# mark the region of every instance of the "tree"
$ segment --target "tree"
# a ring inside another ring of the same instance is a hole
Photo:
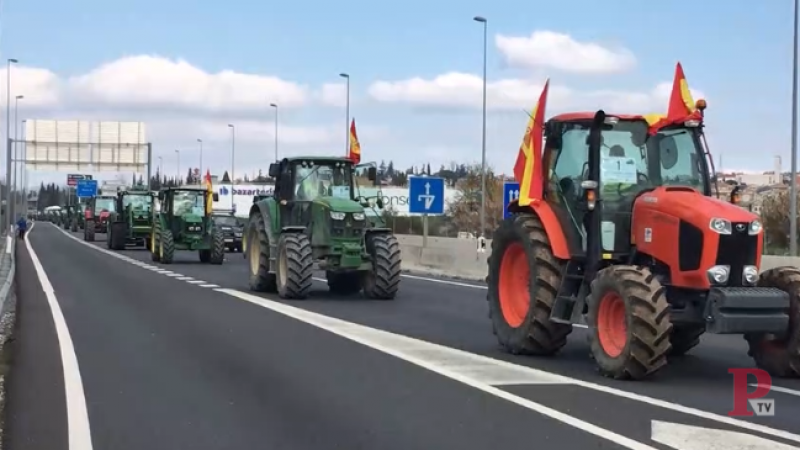
[[[765,245],[773,251],[784,252],[789,246],[789,227],[790,229],[789,214],[790,198],[788,189],[774,190],[764,192],[761,209],[761,218],[764,229],[765,237]]]
[[[451,215],[454,224],[458,231],[473,232],[480,236],[481,184],[481,168],[478,164],[471,166],[462,166],[466,175],[456,182],[455,187],[457,193],[455,199],[447,205],[447,213]],[[484,236],[489,237],[502,219],[503,211],[503,200],[502,181],[495,177],[493,170],[487,167],[486,178],[486,227],[483,231]]]
[[[231,181],[230,177],[227,171],[228,170],[226,170],[223,175],[222,180],[223,183],[230,183]]]

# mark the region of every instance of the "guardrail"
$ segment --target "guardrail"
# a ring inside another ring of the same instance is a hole
[[[0,244],[0,417],[5,417],[6,379],[10,364],[10,348],[9,343],[14,331],[16,315],[16,294],[15,283],[16,261],[16,239],[13,226],[10,233]],[[3,429],[0,423],[0,444],[3,439]]]
[[[397,235],[401,248],[403,270],[477,281],[484,281],[487,274],[487,259],[491,252],[491,240],[486,240],[486,253],[477,253],[477,240],[439,237],[427,237],[427,246],[423,247],[422,242],[422,236],[414,235]],[[761,270],[767,270],[774,267],[789,265],[794,266],[800,266],[800,258],[796,257],[763,255]]]

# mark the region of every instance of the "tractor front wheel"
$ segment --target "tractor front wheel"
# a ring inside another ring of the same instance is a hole
[[[249,286],[251,290],[259,292],[276,292],[277,288],[276,273],[270,273],[270,244],[267,232],[267,224],[261,214],[259,214],[248,221],[245,251],[244,257],[248,260],[249,272]]]
[[[125,250],[126,246],[127,237],[128,231],[126,222],[116,222],[109,225],[109,234],[112,250]]]
[[[599,271],[591,286],[587,318],[590,330],[588,335],[591,352],[601,373],[605,376],[617,379],[642,379],[655,373],[667,364],[667,356],[671,348],[670,337],[672,329],[665,289],[650,271],[644,267],[617,265]]]
[[[339,295],[350,295],[358,293],[362,287],[362,272],[340,272],[326,271],[326,277],[329,290],[332,294]]]
[[[78,225],[76,220],[73,220],[71,224],[70,231],[73,232],[77,232],[78,230]]]
[[[700,336],[705,333],[706,328],[705,325],[687,325],[683,326],[675,325],[670,337],[671,347],[669,354],[669,356],[681,356],[685,354],[700,343]]]
[[[752,357],[758,367],[769,372],[772,376],[789,378],[800,377],[800,269],[789,266],[770,269],[760,275],[758,286],[776,288],[788,293],[790,298],[789,319],[789,328],[784,336],[777,336],[758,334],[744,335],[749,347],[748,355]]]
[[[225,247],[224,236],[220,230],[216,230],[212,237],[212,247],[210,250],[209,262],[214,265],[219,265],[223,264],[225,257]]]
[[[368,237],[367,244],[367,250],[372,258],[372,270],[363,276],[363,291],[365,296],[370,299],[393,300],[399,289],[401,270],[401,253],[399,243],[395,235],[388,234],[374,234]]]
[[[286,233],[281,235],[278,242],[277,281],[277,289],[280,297],[290,299],[305,299],[310,291],[312,284],[313,254],[310,241],[305,234],[297,233]]]
[[[539,218],[535,214],[525,213],[503,221],[493,235],[492,250],[488,259],[487,296],[493,331],[502,347],[511,354],[538,355],[553,355],[566,345],[568,336],[572,331],[572,325],[554,322],[549,319],[561,281],[562,263],[553,255],[549,239]]]
[[[87,219],[85,223],[84,232],[84,240],[90,242],[95,242],[95,225],[94,220]]]
[[[172,264],[173,262],[175,248],[174,247],[174,241],[173,236],[170,230],[164,229],[166,230],[161,230],[160,235],[158,251],[159,255],[160,262],[164,264]]]

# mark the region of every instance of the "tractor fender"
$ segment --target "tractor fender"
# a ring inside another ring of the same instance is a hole
[[[536,202],[526,206],[520,206],[516,200],[509,203],[508,208],[509,212],[516,213],[533,213],[537,215],[542,223],[549,240],[553,254],[557,258],[567,260],[571,258],[567,237],[556,214],[550,204],[542,201]]]
[[[365,235],[374,234],[379,234],[390,233],[393,231],[389,228],[383,227],[377,227],[373,228],[369,228],[365,229]]]

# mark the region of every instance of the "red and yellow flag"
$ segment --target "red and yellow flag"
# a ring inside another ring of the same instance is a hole
[[[351,123],[350,130],[350,143],[349,147],[348,158],[352,160],[356,164],[360,163],[361,157],[361,151],[360,144],[358,139],[356,130],[355,119],[353,118]]]
[[[649,115],[645,117],[650,127],[649,134],[654,134],[661,128],[681,122],[694,119],[698,120],[702,119],[690,92],[687,81],[680,62],[677,62],[676,66],[672,89],[668,105],[668,110],[666,115]]]
[[[542,166],[543,135],[546,110],[547,95],[549,88],[549,78],[545,84],[538,100],[532,111],[514,168],[515,180],[520,183],[520,193],[518,201],[520,206],[527,206],[534,202],[538,201],[542,198],[544,168]]]
[[[207,190],[206,209],[207,213],[210,213],[213,209],[213,188],[211,175],[209,169],[204,177]]]

